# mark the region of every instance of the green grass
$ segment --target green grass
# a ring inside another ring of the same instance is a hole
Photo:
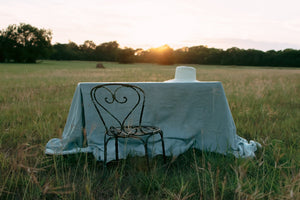
[[[147,171],[144,158],[131,157],[118,163],[110,163],[107,170],[103,170],[102,162],[98,162],[89,154],[78,154],[66,156],[44,156],[44,148],[49,139],[61,136],[66,120],[73,95],[78,82],[141,81],[162,81],[174,78],[175,66],[163,66],[152,64],[130,64],[126,65],[104,62],[105,69],[95,69],[96,62],[62,61],[43,61],[38,64],[0,64],[0,199],[300,199],[300,127],[300,70],[296,68],[273,68],[191,65],[197,68],[197,79],[206,81],[217,80],[222,81],[237,129],[237,133],[242,137],[260,142],[263,146],[256,154],[256,158],[250,159],[238,159],[230,155],[226,156],[214,153],[204,152],[192,149],[176,158],[168,158],[167,165],[163,166],[163,159],[159,156],[151,160],[151,172]]]

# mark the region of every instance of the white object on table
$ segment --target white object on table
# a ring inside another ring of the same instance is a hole
[[[167,82],[200,82],[196,80],[196,69],[194,67],[184,66],[178,66],[177,68],[176,66],[175,77],[175,78],[170,80],[164,81]]]

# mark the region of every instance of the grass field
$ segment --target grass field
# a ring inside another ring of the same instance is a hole
[[[151,161],[151,172],[146,171],[144,158],[130,157],[124,161],[110,164],[107,170],[103,170],[102,162],[96,162],[91,154],[78,154],[67,156],[44,156],[44,148],[49,139],[61,136],[75,89],[78,82],[124,81],[162,81],[174,78],[175,66],[163,66],[152,64],[133,64],[123,65],[115,63],[104,63],[105,69],[95,69],[96,62],[62,61],[43,61],[38,64],[0,64],[0,199],[300,199],[300,112],[300,68],[273,68],[191,65],[197,69],[197,79],[205,81],[217,80],[222,81],[237,129],[237,134],[249,140],[252,139],[261,143],[262,147],[256,154],[256,158],[250,159],[238,159],[230,155],[228,156],[191,149],[177,158],[168,158],[167,166],[163,166],[162,158],[158,156]]]

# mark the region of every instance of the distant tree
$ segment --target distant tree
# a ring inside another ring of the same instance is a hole
[[[82,56],[80,50],[78,46],[75,42],[69,41],[69,43],[67,44],[62,44],[58,43],[54,45],[53,44],[52,53],[50,57],[51,59],[60,60],[80,60]]]
[[[174,50],[167,45],[163,45],[163,46],[156,48],[151,48],[147,50],[143,50],[139,49],[136,50],[135,60],[138,62],[151,63],[156,63],[164,65],[167,65],[174,64],[175,60],[175,55]]]
[[[169,65],[174,64],[174,50],[167,45],[164,45],[155,49],[155,55],[156,55],[155,57],[156,63],[164,65]]]
[[[97,46],[95,50],[96,58],[97,60],[106,61],[116,61],[117,54],[119,49],[119,45],[116,41],[112,41],[112,42],[103,43]]]
[[[84,60],[96,60],[95,49],[96,49],[96,45],[93,41],[89,40],[87,40],[83,43],[85,44],[80,45],[79,48],[81,52],[81,59]]]
[[[21,23],[20,25],[12,25],[8,26],[6,30],[2,30],[0,33],[0,46],[1,44],[0,51],[3,53],[0,53],[0,60],[4,61],[8,61],[12,60],[16,62],[27,62],[34,63],[39,58],[45,57],[48,55],[51,44],[52,35],[51,30],[39,29],[28,24]]]
[[[153,49],[143,50],[139,49],[141,50],[136,51],[136,56],[135,56],[137,61],[143,63],[155,63],[155,56],[153,52],[155,51]]]
[[[94,49],[92,50],[96,49],[96,45],[93,41],[89,40],[86,40],[83,45],[80,45],[80,48],[83,49]]]
[[[52,46],[52,51],[50,57],[50,59],[59,60],[68,60],[66,54],[66,52],[67,44],[66,44],[57,43]]]
[[[189,62],[188,56],[189,50],[189,48],[188,47],[185,47],[178,49],[174,51],[174,62],[177,63],[181,63],[188,64]]]
[[[208,64],[209,53],[209,49],[205,46],[202,45],[198,46],[190,47],[188,51],[188,61],[189,63],[202,64]]]
[[[260,66],[264,65],[264,61],[265,53],[262,51],[257,50],[253,49],[247,49],[249,50],[245,50],[244,53],[243,61],[242,65],[256,66]]]
[[[263,60],[263,65],[266,66],[278,66],[276,65],[277,61],[277,56],[278,52],[274,50],[270,50],[266,52],[264,57]]]
[[[125,48],[123,49],[119,49],[117,56],[117,61],[120,63],[126,64],[131,63],[133,63],[135,58],[135,50],[131,48]]]
[[[137,48],[139,49],[135,49],[134,57],[134,61],[139,63],[144,62],[143,58],[142,57],[144,50],[141,48]]]
[[[4,39],[1,29],[0,31],[0,62],[4,62],[5,60],[5,52],[4,43]]]
[[[300,67],[300,51],[298,50],[290,49],[286,49],[284,50],[279,52],[277,58],[278,58],[277,62],[279,66],[297,67]]]

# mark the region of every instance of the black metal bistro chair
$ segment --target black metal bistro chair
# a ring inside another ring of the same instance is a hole
[[[148,145],[148,141],[150,137],[156,134],[160,134],[164,163],[166,163],[163,135],[163,131],[159,128],[154,126],[142,126],[142,120],[145,103],[145,94],[142,89],[134,85],[114,83],[104,84],[94,87],[90,92],[91,99],[102,122],[105,128],[104,143],[104,163],[106,166],[107,158],[107,144],[113,137],[115,140],[115,152],[116,160],[119,160],[118,150],[119,146],[118,141],[119,138],[131,138],[139,140],[143,143],[144,146],[148,169],[149,169]]]

